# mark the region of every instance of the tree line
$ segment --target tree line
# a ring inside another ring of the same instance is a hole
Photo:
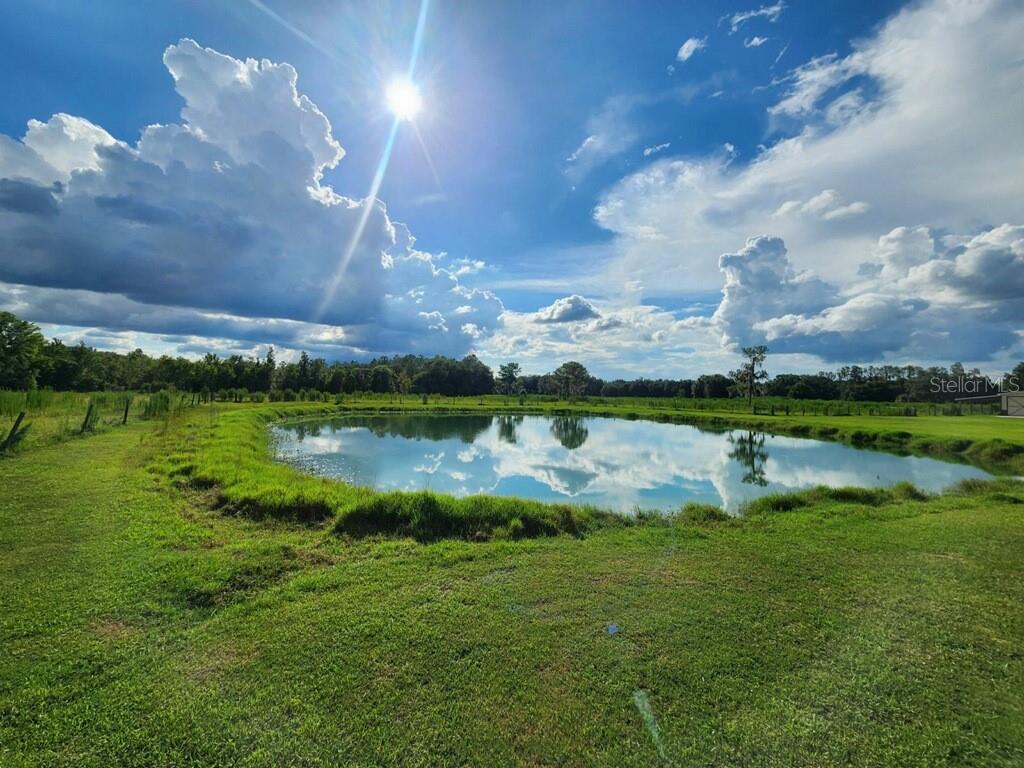
[[[976,370],[966,370],[959,363],[949,367],[891,366],[849,366],[813,374],[779,374],[770,378],[763,368],[768,349],[761,347],[744,348],[746,364],[728,375],[716,373],[681,379],[648,378],[603,380],[590,374],[580,362],[569,361],[546,375],[523,375],[517,362],[500,365],[498,375],[472,354],[462,359],[408,355],[377,358],[368,362],[331,362],[302,353],[296,362],[277,362],[273,348],[262,358],[208,354],[200,359],[149,355],[139,349],[126,353],[98,350],[85,344],[68,345],[56,339],[46,340],[37,326],[8,312],[0,312],[0,389],[78,391],[122,390],[155,391],[171,388],[186,392],[298,393],[312,391],[340,394],[360,392],[445,395],[450,396],[502,393],[512,395],[545,395],[569,398],[592,396],[619,397],[716,398],[766,396],[822,400],[944,402],[964,395],[993,393],[998,383],[989,382]],[[977,381],[977,386],[936,393],[934,380]],[[1006,375],[1024,388],[1023,362]]]

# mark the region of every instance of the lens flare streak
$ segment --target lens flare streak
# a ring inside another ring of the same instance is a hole
[[[321,322],[332,303],[350,262],[359,244],[373,208],[390,160],[397,134],[402,118],[395,114],[367,196],[362,203],[362,209],[359,220],[351,238],[344,251],[336,269],[328,283],[314,319],[315,322]],[[422,42],[429,5],[429,0],[421,0],[406,79],[409,84],[414,83],[414,77],[422,46]]]

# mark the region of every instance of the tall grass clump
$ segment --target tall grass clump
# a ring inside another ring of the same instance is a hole
[[[15,417],[21,412],[25,410],[26,393],[8,390],[0,390],[0,415],[7,417]]]
[[[688,502],[673,516],[675,520],[685,523],[700,523],[721,522],[730,520],[734,518],[720,507],[711,504],[694,502]]]
[[[148,396],[143,406],[142,417],[148,419],[158,418],[169,413],[172,405],[172,394],[167,390],[162,390]]]
[[[503,538],[518,538],[552,536],[563,534],[578,536],[602,527],[629,525],[629,518],[592,507],[563,504],[549,504],[509,497],[474,496],[458,498],[426,491],[412,493],[400,492],[377,493],[339,510],[334,529],[337,533],[354,536],[381,535],[409,536],[421,541],[431,541],[446,538],[485,540],[498,535]]]
[[[69,392],[58,392],[48,389],[33,389],[28,391],[6,390],[0,390],[0,416],[7,417],[15,417],[22,411],[32,414],[47,412],[52,412],[77,408],[89,400],[90,395],[81,393]]]
[[[837,504],[845,504],[870,507],[880,507],[900,503],[924,501],[931,497],[909,482],[901,482],[889,487],[874,488],[818,486],[810,489],[788,493],[770,494],[747,502],[742,508],[742,515],[759,515],[786,512],[814,506]]]

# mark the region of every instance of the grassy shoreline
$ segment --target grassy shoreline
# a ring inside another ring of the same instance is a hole
[[[643,514],[627,517],[595,508],[493,496],[454,497],[433,493],[376,492],[329,479],[312,477],[274,460],[267,427],[272,422],[374,412],[446,413],[466,412],[574,414],[642,418],[714,428],[743,428],[845,441],[858,446],[942,456],[1014,473],[1024,459],[1024,443],[1011,443],[1001,439],[948,438],[941,434],[951,417],[914,417],[915,424],[933,431],[920,436],[889,428],[892,417],[831,417],[857,420],[844,430],[827,423],[811,424],[789,420],[702,414],[622,408],[595,408],[589,403],[556,403],[540,409],[475,401],[455,405],[383,404],[378,400],[355,400],[336,405],[302,403],[208,407],[189,414],[154,467],[169,477],[195,487],[215,489],[219,508],[258,519],[268,518],[316,525],[330,524],[336,533],[353,536],[380,534],[411,536],[421,541],[450,537],[467,539],[522,538],[563,534],[580,535],[604,527],[665,524],[663,514]],[[684,506],[677,514],[681,516],[710,515],[711,511]],[[991,424],[984,422],[976,430],[983,438],[991,434]],[[970,422],[959,422],[961,436]],[[894,501],[903,499],[897,488]]]

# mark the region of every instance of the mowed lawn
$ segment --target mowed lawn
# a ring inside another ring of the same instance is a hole
[[[731,522],[609,529],[586,536],[495,542],[347,539],[323,528],[226,517],[203,492],[176,490],[150,463],[164,443],[152,424],[140,423],[3,459],[0,498],[0,766],[365,765],[1020,766],[1024,755],[1024,484],[1004,483],[977,494],[872,506],[838,502]]]

